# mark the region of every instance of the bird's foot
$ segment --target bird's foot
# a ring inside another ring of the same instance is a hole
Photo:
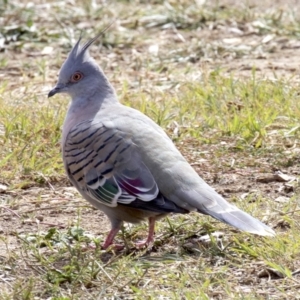
[[[116,244],[113,243],[114,239],[114,238],[119,230],[119,227],[116,227],[112,228],[107,237],[105,241],[102,246],[102,249],[105,250],[109,248],[110,248],[114,250],[119,251],[123,249],[124,247],[124,245]]]
[[[146,247],[147,248],[152,246],[154,242],[154,240],[152,237],[151,239],[147,238],[148,239],[140,241],[136,243],[135,242],[135,246],[138,250],[139,249]]]
[[[116,251],[120,251],[124,249],[125,246],[121,244],[114,244],[106,245],[105,242],[102,246],[103,251],[104,250],[111,249]]]

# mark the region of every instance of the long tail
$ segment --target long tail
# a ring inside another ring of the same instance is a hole
[[[276,234],[272,229],[257,219],[253,217],[245,212],[230,204],[231,211],[227,210],[228,211],[220,212],[209,211],[204,212],[200,210],[197,210],[201,213],[209,214],[211,216],[216,219],[232,226],[243,231],[263,236],[275,236]]]
[[[240,230],[259,235],[264,236],[274,236],[275,232],[269,227],[260,221],[241,210],[235,206],[229,203],[211,187],[204,183],[203,182],[201,189],[184,191],[182,190],[177,191],[177,195],[185,199],[188,204],[195,208],[199,212],[204,214],[209,215],[218,220],[228,224]]]

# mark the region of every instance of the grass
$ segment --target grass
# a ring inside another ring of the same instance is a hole
[[[234,6],[215,1],[202,5],[189,1],[154,1],[150,3],[139,1],[117,1],[100,5],[90,1],[79,1],[77,7],[67,3],[50,1],[47,5],[35,0],[35,5],[6,1],[0,7],[2,34],[5,38],[5,57],[0,57],[0,79],[0,254],[0,299],[50,299],[54,300],[91,299],[298,299],[300,250],[299,221],[299,127],[300,110],[297,74],[287,68],[277,73],[275,69],[262,68],[256,60],[257,50],[277,61],[281,59],[280,39],[286,38],[292,46],[299,33],[298,11],[287,8],[248,6],[245,1]],[[124,252],[103,251],[100,247],[110,227],[102,213],[90,207],[68,183],[63,168],[60,150],[61,128],[69,100],[59,95],[49,100],[45,97],[57,79],[57,72],[74,41],[82,29],[86,38],[92,36],[117,16],[118,20],[105,36],[98,51],[95,45],[91,50],[116,88],[121,102],[145,113],[166,130],[182,153],[201,176],[231,202],[273,227],[278,234],[275,238],[263,238],[239,232],[210,218],[198,214],[172,215],[157,224],[156,239],[153,249],[136,250],[132,243],[146,236],[147,224],[125,227],[117,237],[118,242],[128,245]],[[272,177],[276,169],[296,179],[288,182],[271,181],[265,184],[259,179]],[[237,38],[241,40],[238,45],[226,45],[224,38]],[[273,42],[265,44],[257,41],[273,35]],[[244,31],[242,35],[231,34],[228,28],[234,28]],[[245,71],[241,67],[244,60],[250,61],[251,68]],[[253,28],[249,42],[247,29]],[[296,58],[299,52],[292,50]]]

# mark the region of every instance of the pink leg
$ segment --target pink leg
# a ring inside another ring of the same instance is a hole
[[[116,228],[112,228],[107,237],[103,245],[102,244],[102,248],[105,250],[110,246],[111,246],[112,244],[116,250],[121,250],[125,247],[124,246],[116,244],[113,245],[113,242],[114,239],[116,235],[120,229],[119,227]]]
[[[136,243],[136,247],[139,248],[143,248],[141,247],[147,246],[153,243],[154,241],[155,222],[155,218],[154,217],[150,217],[149,220],[149,225],[148,236],[146,240]]]

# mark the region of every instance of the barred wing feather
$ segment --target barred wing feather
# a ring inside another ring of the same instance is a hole
[[[68,134],[63,150],[64,159],[68,174],[71,180],[76,182],[76,185],[84,192],[88,193],[90,197],[108,206],[115,207],[119,203],[128,204],[137,199],[144,201],[150,201],[156,198],[159,191],[156,183],[152,175],[141,159],[135,145],[130,138],[120,131],[113,128],[109,128],[102,123],[89,120],[77,124]]]

